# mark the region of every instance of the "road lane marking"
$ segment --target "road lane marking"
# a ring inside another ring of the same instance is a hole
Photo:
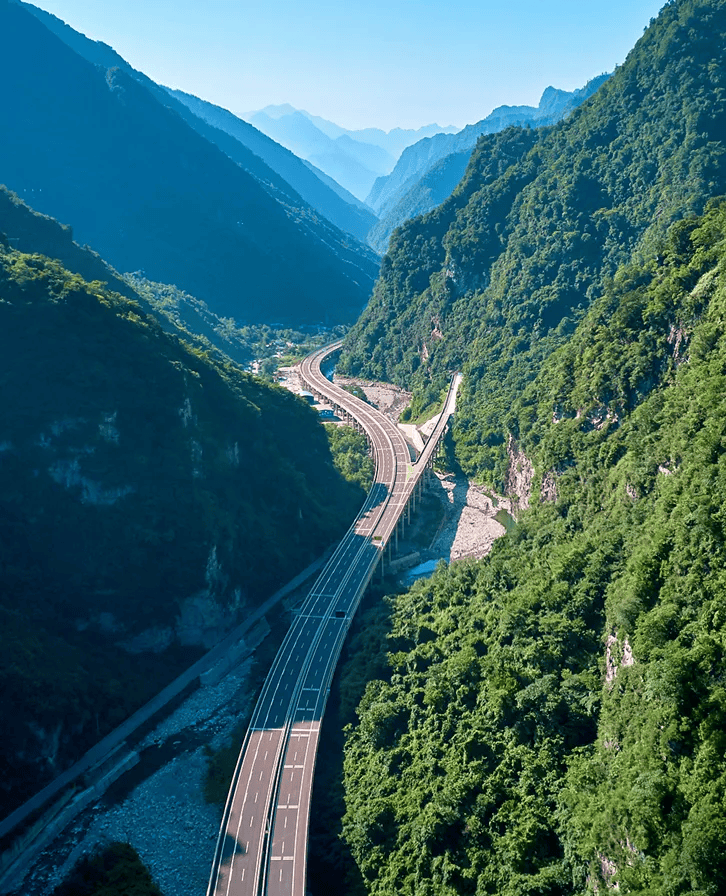
[[[387,495],[387,489],[398,489],[404,473],[407,480],[410,476],[408,452],[402,449],[398,440],[394,440],[396,445],[391,441],[392,425],[383,425],[376,423],[378,428],[371,437],[374,445],[379,451],[385,448],[387,441],[388,447],[394,449],[395,454],[392,463],[387,458],[383,470],[390,471],[391,477],[384,482],[379,479],[378,483],[374,488],[371,500],[364,506],[365,515],[377,516],[380,524],[379,529],[388,537],[387,520],[392,515],[387,513],[382,519],[376,512],[378,508],[372,503],[376,501],[385,502]],[[306,633],[312,633],[312,626],[318,620],[324,618],[325,614],[320,614],[320,610],[324,605],[328,595],[324,593],[331,587],[337,587],[333,584],[338,581],[343,583],[343,594],[352,591],[352,584],[345,586],[345,578],[341,574],[342,560],[338,558],[336,568],[331,570],[327,578],[327,587],[323,589],[323,594],[307,606],[311,611],[309,620],[303,623],[304,628],[297,637],[302,636]],[[325,694],[320,694],[316,688],[308,688],[312,693],[310,700],[312,704],[301,709],[308,710],[324,700]],[[359,552],[359,558],[356,562],[356,567],[364,571],[370,566],[369,572],[372,573],[373,569],[363,552]],[[349,541],[343,545],[344,549],[343,553],[345,557],[350,557],[354,552],[355,548],[353,542]],[[370,424],[371,417],[364,412],[359,411],[360,419],[365,423]],[[376,530],[360,525],[360,519],[355,531],[367,532]],[[288,736],[309,737],[312,732],[296,733],[294,735],[290,732]],[[393,501],[390,505],[392,510],[404,506],[403,503]],[[299,806],[289,806],[290,793],[288,795],[288,804],[285,808],[300,810]],[[327,638],[324,643],[324,647],[328,647],[333,639]],[[276,718],[271,709],[268,712],[268,718]],[[370,545],[377,551],[382,546],[378,545]],[[270,732],[270,741],[274,740],[274,734]],[[311,369],[311,362],[306,365],[305,369]],[[289,690],[289,681],[284,690]],[[299,653],[295,659],[299,660],[301,654]],[[329,661],[326,667],[327,672],[330,665]],[[285,817],[285,827],[287,827],[287,817]],[[339,593],[342,585],[338,585]],[[317,357],[323,357],[323,352]],[[317,665],[320,669],[320,660]],[[260,730],[258,727],[252,730]],[[294,761],[298,758],[296,754]],[[354,407],[358,406],[353,402]],[[400,469],[397,469],[397,463]]]

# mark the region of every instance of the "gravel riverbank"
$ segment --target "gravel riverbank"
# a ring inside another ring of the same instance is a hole
[[[205,804],[202,793],[202,782],[206,765],[204,744],[217,748],[226,742],[244,715],[249,712],[252,699],[251,676],[252,659],[248,658],[215,686],[198,688],[171,715],[150,732],[138,747],[143,763],[114,785],[97,804],[84,812],[38,859],[15,892],[20,896],[48,896],[80,857],[100,845],[116,840],[126,841],[135,847],[150,870],[165,896],[198,896],[206,891],[221,815],[219,808]]]

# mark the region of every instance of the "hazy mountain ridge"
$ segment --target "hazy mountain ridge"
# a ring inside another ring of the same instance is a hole
[[[349,130],[286,104],[267,108],[245,115],[246,120],[302,158],[317,166],[361,200],[367,196],[377,176],[390,172],[402,150],[421,135],[439,128],[435,125],[428,125],[416,130],[395,129],[387,133],[379,129]],[[455,130],[446,128],[447,133]]]
[[[360,200],[364,200],[377,176],[388,168],[388,164],[379,165],[377,170],[373,170],[357,158],[365,149],[353,156],[337,139],[330,138],[322,131],[306,116],[296,111],[275,119],[264,112],[258,112],[250,117],[250,123],[301,158],[310,162],[324,171]]]
[[[338,227],[364,242],[368,232],[376,220],[375,215],[360,201],[336,184],[336,189],[319,177],[311,167],[291,152],[268,137],[252,125],[224,109],[178,90],[167,89],[171,95],[185,105],[197,116],[216,128],[225,132],[246,146],[262,159],[299,193],[301,197]]]
[[[499,106],[480,122],[467,126],[455,134],[438,134],[415,143],[404,151],[391,174],[377,180],[366,200],[381,218],[369,237],[369,244],[379,252],[384,252],[393,229],[408,218],[428,212],[444,199],[443,186],[435,187],[436,174],[433,170],[437,163],[450,155],[458,156],[440,170],[450,173],[457,167],[464,173],[460,153],[471,153],[480,135],[496,133],[512,125],[541,127],[553,124],[565,117],[597,91],[610,75],[602,75],[593,79],[583,88],[570,92],[549,87],[544,91],[537,107],[521,106]],[[428,186],[420,187],[419,182],[428,175]],[[426,199],[428,190],[432,190],[432,201]]]
[[[456,133],[461,129],[453,126],[441,126],[434,123],[411,129],[397,127],[388,131],[373,127],[357,129],[347,129],[331,121],[303,110],[298,110],[289,104],[269,105],[262,109],[247,114],[246,120],[261,112],[272,118],[278,119],[284,116],[299,113],[306,117],[321,131],[333,140],[345,134],[357,142],[379,146],[396,159],[406,147],[425,137],[441,133]]]
[[[20,6],[2,1],[0,13],[8,47],[0,62],[5,77],[19,86],[9,97],[6,118],[15,140],[0,147],[0,172],[7,185],[42,211],[73,224],[75,232],[121,270],[144,270],[155,280],[174,283],[207,302],[213,311],[249,321],[334,322],[352,318],[364,302],[377,265],[373,256],[314,212],[279,176],[270,171],[270,179],[279,181],[283,204],[269,196],[270,190],[186,124],[177,112],[164,106],[137,80],[119,68],[105,72],[78,56]],[[256,159],[246,148],[234,140],[235,149]],[[167,106],[179,103],[168,96]],[[218,131],[218,139],[232,139]]]
[[[321,130],[333,139],[345,134],[359,142],[376,145],[387,151],[392,157],[397,158],[406,147],[427,136],[440,133],[457,133],[460,129],[453,126],[441,126],[434,123],[414,129],[409,129],[397,127],[388,131],[378,128],[347,129],[340,126],[319,116],[313,115],[304,110],[299,110],[307,117]],[[292,107],[288,106],[287,110],[292,111]]]

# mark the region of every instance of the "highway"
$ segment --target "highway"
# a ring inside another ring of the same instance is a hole
[[[414,501],[454,407],[460,376],[453,377],[445,408],[419,459],[413,464],[405,438],[394,422],[374,408],[327,380],[320,365],[342,345],[337,342],[308,356],[301,365],[302,376],[311,392],[331,402],[339,414],[351,418],[366,431],[377,464],[374,482],[359,513],[312,588],[282,644],[264,684],[243,743],[223,816],[207,896],[305,896],[308,820],[320,726],[335,669],[351,620],[391,537],[410,502]]]

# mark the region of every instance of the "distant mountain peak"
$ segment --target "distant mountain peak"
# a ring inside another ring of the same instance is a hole
[[[268,106],[258,111],[245,114],[243,118],[269,137],[321,170],[360,200],[367,195],[377,178],[390,172],[403,151],[421,138],[436,133],[454,133],[457,129],[453,127],[442,129],[437,125],[427,125],[415,130],[395,128],[387,132],[379,128],[348,129],[328,120],[287,104]]]
[[[3,119],[14,140],[0,142],[0,166],[3,181],[21,197],[32,198],[36,210],[72,224],[80,242],[90,244],[120,271],[145,269],[150,279],[174,284],[208,303],[213,312],[248,322],[327,323],[353,319],[367,299],[378,267],[375,256],[317,214],[287,183],[270,184],[275,174],[238,141],[232,147],[221,131],[207,136],[188,123],[187,111],[160,87],[114,56],[111,66],[96,62],[99,46],[51,18],[52,29],[23,4],[0,2],[0,30],[8,45],[0,57],[0,79],[14,85],[4,98]],[[259,176],[244,168],[237,159],[259,171]]]
[[[274,120],[276,120],[284,116],[298,113],[299,111],[289,104],[271,104],[261,109],[243,116],[246,119],[253,116],[263,114]]]

